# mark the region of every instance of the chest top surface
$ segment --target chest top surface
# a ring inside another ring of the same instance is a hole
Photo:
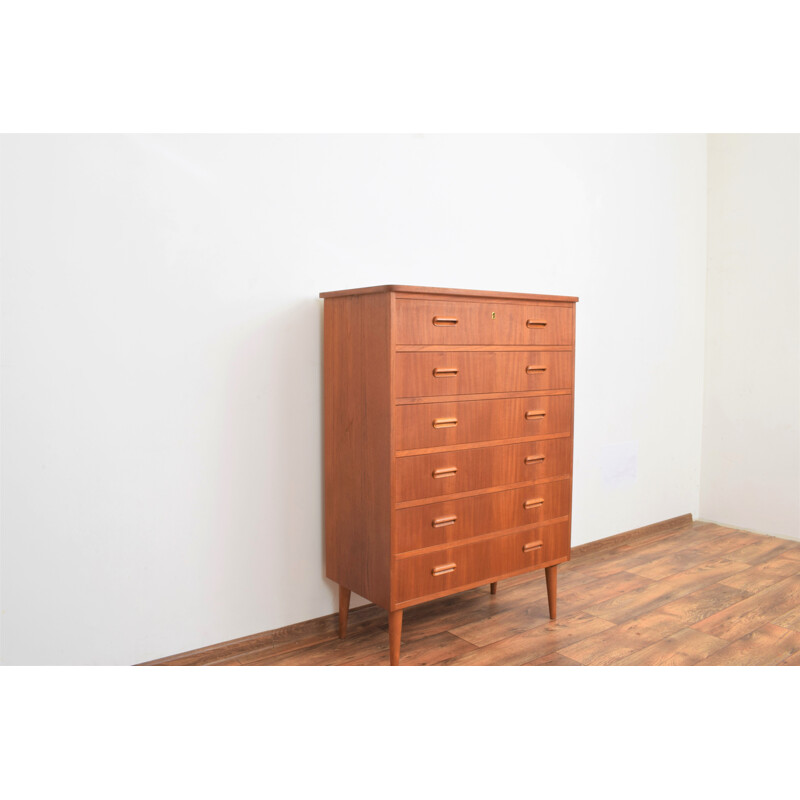
[[[548,295],[513,292],[485,291],[448,288],[400,285],[382,285],[378,286],[366,287],[319,293],[320,298],[329,298],[353,295],[374,294],[392,292],[400,294],[423,295],[442,295],[454,297],[464,297],[540,301],[562,302],[573,303],[578,302],[578,298],[571,296]]]

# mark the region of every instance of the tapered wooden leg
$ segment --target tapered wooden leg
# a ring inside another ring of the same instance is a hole
[[[394,666],[399,664],[399,659],[401,639],[402,622],[403,610],[389,611],[389,627],[390,649],[390,665]]]
[[[494,582],[490,583],[490,592],[493,596],[497,593],[497,582]]]
[[[550,619],[556,619],[557,593],[557,565],[553,565],[545,568],[545,572],[549,609]]]
[[[339,637],[343,639],[346,635],[351,590],[345,587],[340,585],[339,590]]]

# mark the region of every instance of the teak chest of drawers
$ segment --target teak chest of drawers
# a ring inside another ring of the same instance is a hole
[[[544,567],[550,615],[556,617],[556,566],[570,558],[575,307],[578,298],[401,286],[383,286],[322,293],[324,300],[324,417],[326,572],[340,587],[340,637],[345,635],[351,590],[389,612],[390,664],[399,664],[403,608],[487,583],[495,594],[498,580]]]

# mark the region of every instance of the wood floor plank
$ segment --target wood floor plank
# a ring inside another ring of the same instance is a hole
[[[568,658],[557,652],[555,652],[539,658],[527,663],[525,666],[581,666],[581,664]]]
[[[744,599],[748,596],[746,592],[718,583],[712,583],[678,598],[660,607],[655,613],[661,613],[668,614],[679,622],[681,627],[688,627],[710,616],[718,611]],[[645,625],[649,624],[647,617],[643,616],[631,622],[633,628],[636,624]]]
[[[692,626],[697,630],[731,641],[738,639],[782,615],[791,611],[800,604],[800,575],[794,575],[771,585],[765,589],[714,614]]]
[[[797,606],[772,620],[773,624],[782,627],[800,631],[800,603]]]
[[[716,584],[712,584],[668,603],[647,614],[641,615],[587,638],[562,650],[562,654],[585,665],[611,665],[640,650],[661,640],[725,607],[746,597],[745,592]]]
[[[388,665],[388,622],[386,626],[377,626],[369,632],[362,632],[357,636],[348,634],[345,639],[336,639],[296,650],[278,654],[270,653],[255,657],[257,655],[240,658],[244,665],[273,666],[291,665],[302,666],[336,665],[359,658],[366,658],[375,653],[382,654]]]
[[[786,659],[780,662],[779,666],[800,666],[800,651],[797,651]]]
[[[507,606],[499,587],[498,595],[492,596],[487,589],[473,596],[456,595],[447,599],[450,603],[439,606],[436,613],[429,613],[423,607],[433,603],[404,610],[402,639],[404,643],[426,638],[437,633],[442,633],[463,625],[494,617],[506,610]],[[456,601],[460,598],[465,601],[460,604]]]
[[[752,631],[702,660],[697,664],[703,666],[728,665],[746,666],[751,665],[768,665],[779,664],[790,658],[800,654],[800,631],[795,631],[770,624],[766,624]]]
[[[735,528],[725,527],[708,523],[694,522],[675,529],[656,533],[649,537],[638,537],[634,540],[624,544],[614,550],[615,554],[622,554],[634,552],[641,547],[651,547],[660,542],[665,542],[676,536],[688,546],[704,537],[719,537],[738,532]]]
[[[530,604],[520,607],[515,605],[497,614],[478,621],[450,629],[452,633],[475,645],[482,647],[541,625],[549,620],[549,612],[545,597],[536,597]],[[608,578],[604,578],[559,592],[559,609],[562,616],[604,599],[618,595],[650,583],[648,579],[626,573],[621,573]]]
[[[615,663],[620,666],[685,666],[692,665],[704,659],[727,645],[726,641],[690,628],[683,628],[678,631],[641,650],[626,657]]]
[[[790,553],[797,546],[793,542],[769,536],[759,536],[758,540],[739,549],[731,551],[726,555],[730,559],[747,563],[754,566],[785,553]]]
[[[448,664],[558,666],[633,664],[769,664],[800,665],[800,543],[706,523],[690,522],[625,538],[614,544],[589,548],[559,567],[559,620],[550,620],[543,572],[523,574],[499,583],[497,595],[490,594],[488,585],[404,609],[400,663],[404,665]],[[339,640],[337,614],[163,659],[155,663],[232,666],[283,665],[388,665],[388,621],[386,611],[373,605],[351,609],[347,638]]]
[[[794,560],[800,560],[800,544],[795,544],[783,552],[782,555],[787,558],[790,558]]]
[[[749,565],[724,558],[707,562],[670,577],[587,608],[587,612],[615,623],[624,622],[634,617],[646,614],[703,586],[714,583],[728,576],[747,569]]]
[[[409,644],[403,643],[401,648],[400,665],[405,666],[430,666],[442,664],[451,661],[476,649],[476,647],[454,635],[446,632],[435,634],[427,638],[418,639]],[[358,665],[377,666],[388,664],[388,653],[385,646],[383,649],[346,661],[341,662],[342,666],[354,666]]]
[[[545,655],[559,650],[571,642],[576,641],[611,626],[609,622],[587,614],[580,613],[553,620],[543,625],[478,649],[448,663],[463,665],[523,665]]]
[[[575,661],[581,665],[592,666],[607,666],[617,662],[626,656],[641,650],[646,646],[654,641],[659,641],[660,637],[650,636],[646,633],[635,632],[623,629],[622,625],[613,626],[573,644],[563,647],[559,650],[560,654]]]
[[[629,572],[621,572],[589,582],[581,584],[573,588],[568,588],[563,592],[559,586],[558,608],[560,612],[568,614],[647,586],[654,582],[649,579]]]
[[[520,607],[514,606],[500,611],[495,615],[473,622],[450,629],[451,633],[476,646],[481,647],[542,625],[550,619],[546,604],[540,603]]]
[[[731,587],[745,590],[749,594],[754,594],[783,579],[800,572],[800,561],[787,558],[781,556],[777,556],[749,569],[724,579],[720,583]]]
[[[748,544],[753,535],[739,532],[735,532],[727,536],[718,536],[699,544],[684,548],[680,548],[675,552],[666,555],[653,561],[631,567],[629,571],[655,580],[659,580],[673,575],[708,561],[725,555],[730,551]]]
[[[668,556],[685,548],[711,542],[719,537],[719,534],[686,530],[677,532],[670,537],[649,546],[636,547],[623,552],[611,553],[597,553],[563,566],[559,570],[566,572],[573,569],[587,575],[592,575],[596,578],[603,577],[622,571],[633,571],[634,567],[648,564],[661,557]]]

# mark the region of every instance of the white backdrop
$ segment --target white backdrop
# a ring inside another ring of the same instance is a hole
[[[324,578],[321,494],[321,291],[388,283],[578,295],[574,513],[575,545],[699,509],[706,259],[706,136],[16,136],[0,139],[3,291],[2,654],[3,663],[130,664],[312,618],[335,611],[335,587]]]
[[[800,135],[711,135],[709,139],[708,282],[705,392],[700,513],[704,518],[760,532],[800,539]]]

